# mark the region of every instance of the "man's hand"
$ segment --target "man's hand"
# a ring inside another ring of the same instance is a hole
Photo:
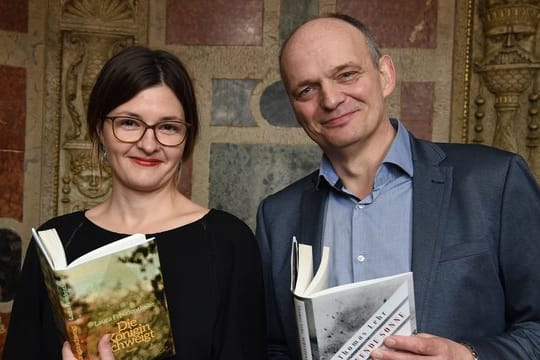
[[[385,348],[374,349],[370,356],[375,360],[403,360],[426,359],[449,360],[473,360],[471,352],[463,345],[445,338],[423,333],[415,336],[404,336],[394,335],[387,338],[384,343]]]
[[[105,334],[100,340],[98,344],[99,360],[114,360],[114,356],[112,351],[112,347],[110,345],[110,334]],[[66,340],[62,348],[62,360],[78,360],[73,354],[69,344]]]

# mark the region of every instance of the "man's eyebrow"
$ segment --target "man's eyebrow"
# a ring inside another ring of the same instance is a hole
[[[359,65],[351,62],[348,62],[337,66],[332,69],[331,73],[334,74],[339,72],[345,69],[350,68],[355,68],[361,70],[362,70],[362,66]]]
[[[349,68],[353,68],[357,69],[361,71],[363,68],[359,65],[350,61],[336,66],[329,71],[327,75],[331,75],[332,76],[339,72]],[[320,81],[313,79],[304,79],[306,80],[302,80],[297,83],[293,84],[291,88],[292,90],[300,88],[306,86],[316,84]]]
[[[295,89],[306,86],[315,84],[318,81],[307,79],[305,80],[303,80],[295,84],[294,85],[293,89]]]

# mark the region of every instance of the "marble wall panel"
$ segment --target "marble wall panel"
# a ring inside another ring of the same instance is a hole
[[[231,0],[223,1],[201,0],[196,1],[188,0],[167,0],[166,42],[170,44],[213,45],[261,45],[262,41],[263,11],[263,0]]]
[[[433,105],[435,100],[434,95],[434,82],[403,82],[401,85],[401,119],[407,128],[418,138],[429,140],[432,139],[433,112],[434,108]]]
[[[423,0],[407,0],[407,2],[391,0],[336,0],[336,11],[345,13],[355,17],[366,24],[375,35],[380,46],[384,48],[435,48],[437,40],[437,16],[438,0],[427,1]]]
[[[28,0],[0,0],[0,30],[11,31],[23,33],[28,33]]]
[[[26,104],[26,71],[24,68],[8,66],[0,66],[0,84],[4,84],[0,89],[0,149],[5,150],[24,150],[25,136]]]
[[[11,218],[22,221],[23,213],[23,196],[24,174],[24,151],[0,150],[0,217]]]
[[[212,118],[211,125],[234,126],[256,126],[256,121],[251,113],[249,104],[253,88],[257,85],[258,81],[249,79],[243,80],[213,79],[212,110]]]
[[[255,216],[258,205],[263,197],[280,189],[307,174],[319,166],[321,155],[320,149],[315,145],[281,145],[259,144],[235,144],[215,143],[211,145],[210,160],[210,191],[209,206],[229,211],[241,218],[254,230],[255,226]]]
[[[280,0],[280,15],[279,28],[280,44],[282,44],[287,38],[291,32],[295,28],[306,20],[317,15],[319,11],[319,0],[297,0],[293,1],[289,0]]]
[[[0,83],[10,85],[0,87],[0,190],[0,217],[5,217],[22,220],[23,204],[24,164],[25,134],[26,108],[26,72],[24,68],[5,66],[0,66]]]
[[[296,119],[283,83],[278,81],[265,88],[260,99],[260,108],[262,116],[273,126],[286,127],[300,127]]]

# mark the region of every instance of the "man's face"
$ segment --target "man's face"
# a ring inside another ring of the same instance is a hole
[[[356,148],[374,144],[383,136],[389,124],[383,100],[393,91],[395,84],[395,76],[392,61],[385,55],[375,65],[363,34],[351,25],[339,19],[319,19],[306,23],[291,37],[283,50],[281,60],[281,69],[283,80],[297,118],[309,136],[327,153],[349,148]]]

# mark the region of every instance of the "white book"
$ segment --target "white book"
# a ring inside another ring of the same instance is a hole
[[[412,271],[405,273],[328,288],[328,271],[330,252],[329,247],[323,247],[321,261],[315,274],[313,274],[313,259],[311,246],[297,243],[293,240],[292,262],[293,266],[291,286],[293,293],[300,345],[303,360],[362,360],[369,359],[372,350],[382,345],[385,338],[392,334],[411,335],[416,333],[416,319]]]

